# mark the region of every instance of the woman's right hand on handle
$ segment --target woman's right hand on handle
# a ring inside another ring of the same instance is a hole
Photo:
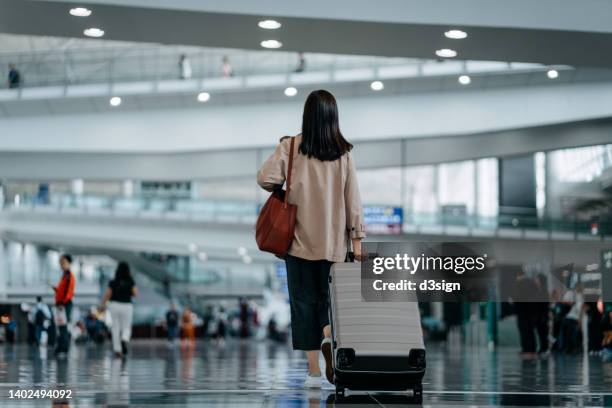
[[[362,254],[361,238],[353,238],[352,240],[352,244],[354,256],[356,261],[362,262],[363,261],[367,258],[367,254]]]

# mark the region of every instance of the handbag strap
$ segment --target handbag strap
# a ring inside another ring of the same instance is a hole
[[[293,159],[294,147],[295,137],[291,137],[290,147],[289,158],[288,162],[287,185],[286,191],[284,197],[284,206],[286,209],[286,207],[288,203],[288,197],[290,192],[291,184],[292,169]]]

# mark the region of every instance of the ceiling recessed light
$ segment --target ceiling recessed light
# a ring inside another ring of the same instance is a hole
[[[111,98],[109,102],[111,106],[115,107],[120,105],[122,103],[122,99],[120,97],[116,96],[115,96]]]
[[[247,253],[247,249],[244,247],[239,247],[237,250],[238,254],[241,256],[245,256]]]
[[[92,11],[89,9],[82,7],[75,7],[77,8],[72,8],[69,10],[69,14],[73,16],[80,17],[87,17],[91,15]]]
[[[385,88],[383,82],[376,80],[378,81],[373,81],[370,85],[371,89],[375,91],[379,91]]]
[[[197,100],[200,102],[205,102],[209,101],[210,97],[210,94],[207,92],[202,92],[197,95]]]
[[[471,79],[470,76],[466,75],[462,75],[458,77],[458,82],[463,85],[468,85],[471,83]]]
[[[452,58],[457,56],[457,52],[455,50],[449,49],[439,49],[435,51],[435,52],[438,57],[447,58]]]
[[[251,264],[252,262],[252,258],[250,256],[246,255],[242,257],[243,262],[246,264]]]
[[[198,259],[203,262],[208,260],[208,256],[207,253],[203,252],[199,252],[201,253],[198,253]]]
[[[291,97],[296,96],[298,92],[296,88],[294,87],[287,87],[284,92],[286,96]]]
[[[84,33],[85,36],[97,38],[104,36],[105,33],[104,30],[97,28],[87,28],[89,29],[85,29],[83,33]]]
[[[279,22],[275,20],[267,19],[269,20],[265,20],[259,21],[258,26],[263,29],[273,30],[278,29],[283,25]]]
[[[282,47],[282,43],[280,41],[276,40],[265,40],[260,43],[260,45],[264,48],[273,49],[277,49]]]
[[[550,79],[554,79],[558,78],[559,74],[557,70],[551,69],[547,71],[547,77]]]
[[[451,29],[453,30],[449,30],[444,33],[445,37],[449,38],[450,39],[463,39],[467,37],[468,36],[466,32],[462,31],[463,30]]]

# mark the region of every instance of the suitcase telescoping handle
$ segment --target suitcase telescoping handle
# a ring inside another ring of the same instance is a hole
[[[345,262],[350,263],[356,262],[355,261],[355,256],[353,251],[348,251],[346,257]],[[366,259],[368,260],[372,260],[375,258],[379,257],[379,254],[375,252],[373,253],[367,253],[366,255]]]

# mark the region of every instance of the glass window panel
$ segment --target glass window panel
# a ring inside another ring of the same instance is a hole
[[[378,205],[401,206],[401,167],[393,167],[391,168],[360,170],[358,172],[358,177],[359,187],[363,205]]]
[[[438,190],[440,206],[451,205],[464,205],[468,214],[473,214],[475,206],[475,165],[473,160],[453,163],[443,164],[439,165],[438,176]]]
[[[612,145],[602,145],[579,148],[567,149],[563,149],[551,152],[549,155],[551,162],[551,177],[561,182],[589,182],[600,175],[607,166],[610,166],[610,158]]]
[[[427,220],[431,221],[433,215],[437,213],[438,209],[438,201],[436,191],[436,168],[432,165],[424,166],[413,166],[404,168],[404,202],[405,220],[409,223],[421,223]]]

